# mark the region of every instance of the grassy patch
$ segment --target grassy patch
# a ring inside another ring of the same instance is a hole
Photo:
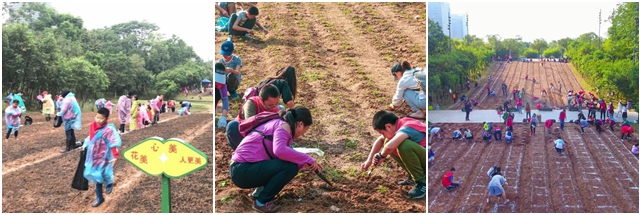
[[[226,187],[226,186],[230,185],[230,182],[226,180],[224,180],[220,181],[217,185],[219,187]]]
[[[347,148],[357,149],[358,146],[357,141],[356,141],[352,139],[348,139],[347,143],[345,145],[346,149]]]

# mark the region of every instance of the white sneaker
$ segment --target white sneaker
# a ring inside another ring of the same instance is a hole
[[[409,115],[408,116],[412,118],[420,119],[424,119],[426,118],[426,114],[421,110],[417,110],[417,111]]]

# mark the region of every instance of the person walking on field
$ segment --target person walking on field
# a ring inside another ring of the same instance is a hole
[[[566,118],[566,109],[563,109],[560,113],[559,118],[560,126],[561,130],[564,130],[564,122]]]
[[[602,100],[599,100],[600,116],[601,120],[604,120],[605,116],[606,116],[606,112],[607,108],[605,101],[601,99]]]
[[[621,114],[622,110],[622,104],[620,100],[617,106],[617,112],[615,117],[617,117]]]
[[[52,98],[51,94],[47,94],[49,93],[46,91],[44,91],[43,94],[44,96],[42,100],[43,104],[43,108],[42,112],[44,116],[45,114],[45,119],[47,122],[50,121],[51,117],[55,112],[55,105]]]
[[[62,154],[76,148],[76,138],[74,130],[81,130],[82,126],[82,114],[81,109],[75,97],[75,94],[71,93],[68,89],[64,89],[60,94],[64,98],[62,102],[60,110],[57,114],[57,116],[62,117],[63,122],[66,136],[66,149],[61,151]]]
[[[120,126],[119,130],[121,134],[125,134],[125,124],[127,124],[130,117],[131,108],[131,97],[134,93],[130,90],[127,95],[122,95],[119,99],[117,105],[118,117],[120,122]]]
[[[530,124],[531,135],[534,136],[535,134],[535,130],[537,126],[538,120],[536,115],[535,112],[532,116]]]
[[[466,101],[465,104],[464,108],[465,110],[466,115],[465,120],[466,121],[470,121],[469,116],[470,113],[472,109],[471,103],[468,101]]]

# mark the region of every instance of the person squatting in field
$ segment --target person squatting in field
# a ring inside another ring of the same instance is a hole
[[[224,63],[216,63],[215,66],[215,107],[218,108],[218,102],[222,99],[222,113],[219,121],[218,122],[218,128],[226,127],[227,123],[227,119],[229,108],[228,89],[226,83],[226,69]]]
[[[181,109],[178,112],[179,116],[187,115],[191,115],[190,108],[193,105],[190,102],[186,101],[180,101],[179,104],[181,105]]]
[[[121,96],[118,101],[117,106],[118,117],[120,122],[120,126],[119,130],[122,135],[125,131],[125,126],[129,121],[131,109],[132,107],[130,98],[134,95],[134,92],[130,91],[129,90],[128,94],[124,95]]]
[[[426,138],[426,125],[418,120],[408,117],[398,118],[393,112],[382,110],[376,113],[373,118],[372,123],[374,130],[381,134],[373,144],[367,160],[361,166],[361,171],[367,171],[371,165],[378,166],[390,155],[395,162],[408,173],[409,177],[405,180],[398,182],[401,185],[410,185],[415,183],[415,186],[407,193],[410,198],[420,199],[425,197],[426,193]]]
[[[227,41],[232,41],[233,36],[241,36],[247,39],[253,39],[252,35],[254,34],[253,28],[256,25],[262,29],[265,34],[268,34],[269,32],[266,27],[259,22],[257,18],[259,11],[257,7],[251,6],[248,10],[244,11],[237,12],[230,15],[229,24],[229,35]]]
[[[51,94],[48,94],[47,90],[42,93],[43,94],[43,98],[42,101],[43,105],[42,109],[42,113],[45,117],[46,122],[50,121],[51,118],[52,117],[50,116],[55,114],[55,105],[52,98]]]
[[[554,142],[555,148],[558,154],[562,154],[562,152],[564,148],[565,143],[559,135],[556,140]]]
[[[449,172],[446,173],[442,178],[441,183],[445,189],[449,191],[450,190],[459,187],[460,184],[458,183],[454,183],[453,180],[453,173],[457,170],[453,167],[452,167]]]
[[[62,117],[63,122],[66,136],[66,146],[65,150],[61,150],[61,153],[64,153],[76,148],[76,138],[74,130],[81,130],[82,126],[82,114],[81,109],[75,97],[75,94],[71,93],[68,89],[63,89],[60,94],[64,98],[62,102],[60,110],[57,114],[57,116]]]
[[[238,112],[238,117],[234,120],[229,122],[226,127],[227,143],[233,148],[239,144],[243,140],[243,136],[240,133],[239,129],[239,125],[242,121],[259,113],[264,112],[271,112],[275,113],[279,112],[279,108],[277,106],[280,95],[280,93],[277,87],[270,84],[260,89],[259,95],[247,99],[247,101],[243,104],[242,108]]]
[[[18,132],[21,122],[21,109],[17,106],[19,105],[19,101],[17,100],[13,100],[11,104],[5,110],[5,121],[7,125],[7,131],[5,139],[8,140],[11,134],[13,134],[15,138],[15,140],[18,140]]]
[[[121,146],[122,141],[116,127],[112,124],[108,124],[109,110],[105,108],[99,108],[95,117],[95,121],[90,124],[89,136],[85,140],[81,150],[87,150],[84,170],[83,175],[88,181],[96,185],[95,194],[96,192],[96,200],[92,205],[93,207],[97,207],[106,200],[101,191],[104,183],[106,186],[106,194],[110,194],[112,192],[114,180],[114,172],[113,167],[119,156],[118,150],[117,148]]]
[[[393,97],[392,102],[389,106],[392,111],[397,107],[401,105],[403,100],[409,105],[414,112],[407,115],[410,117],[420,119],[426,119],[426,113],[422,111],[426,109],[426,94],[421,90],[419,85],[414,77],[414,73],[417,72],[415,68],[412,68],[408,61],[403,61],[402,63],[396,62],[392,67],[391,72],[394,78],[394,81],[398,81],[395,93]]]
[[[226,68],[224,73],[228,74],[225,83],[230,96],[233,99],[238,98],[237,90],[242,80],[242,76],[241,69],[243,65],[242,62],[242,58],[234,54],[235,53],[234,44],[230,41],[223,42],[219,51],[219,53],[223,57],[219,59],[217,63],[222,63]]]
[[[306,107],[299,106],[280,113],[280,117],[259,125],[243,139],[232,154],[231,163],[229,167],[229,172],[232,182],[240,188],[256,188],[250,195],[254,200],[252,208],[260,212],[278,212],[282,207],[275,204],[272,200],[304,167],[314,171],[321,171],[322,167],[309,155],[296,151],[292,148],[293,140],[304,135],[313,123],[310,111]],[[271,135],[272,139],[263,138],[263,135]]]

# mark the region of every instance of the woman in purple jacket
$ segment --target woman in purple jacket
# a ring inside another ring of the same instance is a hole
[[[256,188],[250,196],[255,199],[252,208],[260,212],[276,212],[281,209],[281,206],[275,205],[272,201],[277,194],[282,190],[284,186],[292,180],[302,168],[308,168],[313,171],[323,169],[313,158],[306,154],[295,151],[291,146],[294,139],[303,135],[313,123],[310,111],[304,107],[299,106],[281,113],[280,118],[272,120],[256,127],[255,131],[250,133],[242,140],[237,149],[233,152],[229,169],[232,182],[237,186],[241,188]]]

